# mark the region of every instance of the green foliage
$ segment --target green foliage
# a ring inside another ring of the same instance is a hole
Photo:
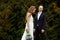
[[[28,9],[31,5],[37,6],[35,7],[38,8],[38,7],[41,3],[44,7],[44,12],[46,12],[46,40],[60,40],[59,36],[60,38],[60,30],[59,32],[60,26],[59,27],[60,23],[60,5],[59,7],[57,3],[59,2],[60,4],[60,1],[58,0],[57,1],[53,0],[0,0],[0,40],[21,40],[22,35],[24,31],[25,25],[25,16]],[[37,10],[38,12],[38,9]]]

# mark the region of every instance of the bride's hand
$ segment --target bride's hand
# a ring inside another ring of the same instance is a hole
[[[29,33],[29,29],[30,28],[26,29],[26,32]]]

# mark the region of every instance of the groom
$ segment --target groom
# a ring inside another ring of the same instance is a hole
[[[46,20],[46,16],[44,12],[43,11],[43,6],[41,4],[38,9],[39,12],[36,14],[36,17],[34,23],[34,30],[35,28],[34,36],[34,40],[46,40],[45,37],[45,30]]]

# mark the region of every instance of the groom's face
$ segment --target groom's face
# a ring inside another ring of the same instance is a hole
[[[39,8],[39,11],[43,11],[43,6],[39,6],[38,10]]]

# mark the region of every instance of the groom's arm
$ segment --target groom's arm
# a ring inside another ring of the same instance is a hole
[[[42,21],[42,29],[45,29],[46,23],[46,15],[44,13]]]
[[[37,14],[35,14],[34,21],[34,30],[36,27],[36,19],[37,21],[36,17],[37,19]]]
[[[44,14],[42,18],[42,27],[41,32],[44,33],[45,32],[46,20],[46,15]]]

